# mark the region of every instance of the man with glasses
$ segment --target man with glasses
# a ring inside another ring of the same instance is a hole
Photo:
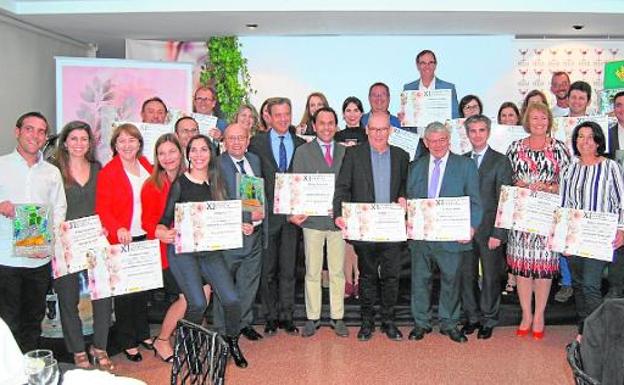
[[[409,336],[409,340],[419,340],[432,331],[430,302],[433,265],[437,265],[440,271],[440,291],[438,313],[441,334],[449,336],[452,341],[460,343],[467,342],[466,336],[457,328],[460,312],[459,270],[463,252],[472,249],[471,239],[482,218],[482,209],[479,188],[479,177],[476,163],[466,157],[454,154],[449,151],[450,143],[450,131],[443,123],[433,122],[426,127],[424,134],[424,142],[431,154],[420,158],[411,165],[407,186],[407,198],[412,199],[435,199],[441,197],[459,197],[468,196],[470,200],[470,238],[456,241],[434,241],[412,240],[408,242],[411,254],[411,309],[415,325]]]
[[[201,86],[195,91],[193,101],[193,108],[194,112],[205,115],[216,116],[216,111],[217,103],[216,94],[213,88],[204,86]],[[217,117],[216,129],[211,131],[209,135],[216,140],[220,140],[223,133],[227,126],[227,122],[219,117]]]
[[[458,101],[455,85],[451,83],[443,81],[435,76],[435,72],[437,65],[437,60],[434,52],[428,49],[422,51],[417,55],[415,60],[417,69],[420,74],[420,78],[411,83],[405,84],[403,89],[406,91],[413,90],[424,90],[447,89],[451,89],[451,104],[452,118],[459,118]]]
[[[345,229],[345,221],[342,215],[342,203],[385,203],[398,202],[405,206],[405,188],[409,155],[401,149],[388,144],[391,127],[389,114],[382,112],[372,114],[367,126],[368,141],[356,146],[347,148],[337,180],[334,197],[333,210],[336,225],[341,229]],[[359,257],[360,279],[360,299],[362,323],[358,335],[358,340],[365,341],[371,339],[375,329],[375,320],[374,307],[377,301],[377,292],[381,287],[381,330],[392,340],[401,340],[403,336],[395,324],[395,306],[398,298],[399,286],[400,259],[405,242],[372,242],[350,241]]]
[[[223,251],[224,259],[234,279],[241,306],[241,334],[251,341],[262,339],[262,337],[252,326],[254,318],[253,307],[259,285],[262,265],[263,235],[267,234],[265,230],[264,212],[243,212],[243,222],[255,229],[250,236],[244,235],[242,248]],[[226,151],[217,159],[226,186],[227,198],[232,200],[240,199],[237,193],[237,174],[258,177],[262,177],[261,162],[258,156],[247,151],[250,142],[248,130],[238,124],[232,124],[225,129],[224,136],[224,144]],[[214,320],[214,326],[219,331],[224,331],[224,313],[218,297],[215,295]]]

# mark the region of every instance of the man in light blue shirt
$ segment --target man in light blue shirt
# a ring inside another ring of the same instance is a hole
[[[21,116],[16,123],[15,134],[17,141],[16,149],[11,153],[0,157],[0,168],[4,174],[0,181],[0,294],[0,317],[7,323],[20,347],[25,352],[36,349],[41,331],[41,322],[45,313],[45,298],[50,282],[50,254],[46,253],[27,257],[15,255],[13,236],[13,221],[17,204],[45,205],[51,209],[53,214],[52,225],[56,226],[64,220],[67,206],[62,179],[58,169],[45,161],[42,156],[41,149],[45,143],[48,130],[48,123],[44,116],[37,112],[30,112]]]

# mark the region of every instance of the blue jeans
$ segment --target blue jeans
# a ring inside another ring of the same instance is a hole
[[[572,276],[571,276],[568,258],[566,256],[560,255],[559,260],[559,266],[561,278],[561,285],[565,287],[569,287],[572,286]]]
[[[593,312],[602,302],[601,286],[602,274],[608,262],[576,256],[570,256],[569,259],[572,276],[572,284],[574,291],[576,310],[579,322],[579,333],[582,333],[583,326],[583,322],[587,316]]]
[[[240,303],[232,277],[225,263],[221,252],[199,252],[175,254],[173,246],[169,246],[167,255],[170,268],[187,301],[186,319],[197,324],[201,324],[207,306],[207,302],[203,289],[204,282],[209,283],[223,307],[225,318],[225,332],[227,336],[237,336],[240,331]]]

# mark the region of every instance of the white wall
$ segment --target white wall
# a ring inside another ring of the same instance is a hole
[[[39,111],[43,113],[52,125],[52,129],[55,130],[55,77],[54,56],[93,56],[94,50],[87,45],[72,41],[61,36],[57,36],[22,23],[9,17],[0,14],[0,47],[2,51],[0,55],[0,155],[12,151],[15,145],[14,134],[15,121],[22,113],[30,111]]]

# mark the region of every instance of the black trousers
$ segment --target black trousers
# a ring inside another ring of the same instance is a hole
[[[502,272],[505,261],[503,244],[493,251],[489,249],[486,242],[473,240],[473,249],[463,253],[460,273],[461,279],[461,284],[460,288],[462,307],[466,314],[468,322],[472,323],[481,322],[483,326],[492,327],[497,326],[499,319],[499,312],[503,278]],[[482,283],[480,292],[477,284],[479,259],[482,265]]]
[[[31,268],[0,266],[0,317],[6,322],[19,346],[24,353],[37,348],[41,330],[41,323],[45,314],[46,304],[46,294],[50,286],[51,278],[50,262],[40,267]]]
[[[620,292],[624,291],[624,247],[620,247],[620,248],[614,251],[614,257],[613,262],[609,265],[608,269],[608,280],[610,289],[614,289]]]
[[[296,226],[289,222],[284,222],[277,231],[269,234],[268,247],[264,249],[260,285],[260,296],[266,320],[292,320],[294,305],[295,290],[296,248],[300,232]]]
[[[381,286],[381,305],[380,310],[382,322],[393,322],[395,307],[397,302],[399,290],[399,276],[401,264],[401,258],[403,243],[397,243],[353,242],[353,246],[358,257],[358,263],[360,271],[359,281],[361,313],[362,321],[374,322],[374,307],[377,301],[377,295],[378,287]]]

